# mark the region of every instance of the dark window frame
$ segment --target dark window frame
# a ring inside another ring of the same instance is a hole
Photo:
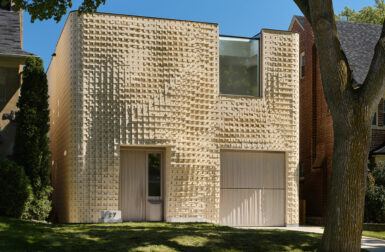
[[[257,78],[257,82],[255,86],[252,87],[258,87],[257,88],[257,94],[253,94],[253,92],[252,88],[248,91],[250,93],[246,93],[242,94],[243,93],[224,92],[222,88],[221,87],[221,57],[220,48],[219,51],[219,94],[222,95],[226,96],[226,95],[230,96],[251,97],[258,98],[262,97],[261,70],[262,54],[261,41],[260,37],[244,37],[230,36],[220,35],[219,38],[219,45],[220,47],[221,40],[227,40],[231,41],[232,40],[237,41],[235,40],[242,41],[258,41],[257,68],[257,73],[256,71]]]

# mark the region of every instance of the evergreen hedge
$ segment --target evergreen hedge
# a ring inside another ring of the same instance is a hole
[[[385,163],[383,162],[375,163],[373,159],[371,159],[368,166],[368,171],[367,188],[365,200],[365,213],[364,218],[365,222],[370,223],[385,223]]]
[[[43,62],[40,58],[34,57],[27,57],[23,72],[23,83],[21,89],[21,93],[17,105],[19,109],[16,115],[16,121],[17,125],[14,150],[14,160],[20,165],[24,167],[26,175],[30,178],[33,194],[33,198],[27,216],[29,218],[40,220],[47,218],[51,209],[51,204],[49,197],[52,190],[50,183],[50,164],[49,139],[47,135],[49,130],[48,84],[46,75],[44,71]]]
[[[23,216],[28,212],[30,204],[33,198],[32,189],[30,184],[29,179],[26,175],[23,167],[18,165],[14,162],[6,159],[0,159],[0,201],[0,215],[5,216],[15,217],[19,218]]]

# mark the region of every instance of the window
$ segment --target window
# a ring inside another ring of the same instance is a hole
[[[160,197],[161,195],[161,154],[159,153],[149,153],[148,156],[148,196],[156,196]]]
[[[303,78],[304,78],[305,74],[305,52],[302,52],[300,55],[300,77]]]
[[[373,126],[377,125],[377,113],[375,113],[372,120],[372,124]]]
[[[385,126],[385,100],[383,100],[383,126]]]
[[[220,37],[219,49],[220,51],[220,93],[225,94],[241,95],[260,96],[259,75],[259,39],[251,39],[227,37]]]
[[[4,68],[0,68],[0,103],[2,103],[6,102],[6,91],[7,73],[8,71]]]
[[[301,180],[305,179],[304,178],[305,171],[304,170],[304,164],[302,163],[300,163],[299,168],[299,172],[300,174],[299,175]]]

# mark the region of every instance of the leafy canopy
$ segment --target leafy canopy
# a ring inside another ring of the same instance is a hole
[[[344,20],[352,22],[363,23],[377,24],[382,25],[385,18],[385,4],[384,0],[375,0],[375,4],[374,7],[370,6],[363,7],[362,9],[358,11],[358,12],[346,6],[344,7],[344,11],[340,12],[336,17],[337,20]]]
[[[72,8],[72,0],[1,0],[2,4],[5,5],[12,1],[13,5],[13,9],[22,9],[27,11],[31,16],[31,22],[34,22],[36,19],[41,20],[45,20],[53,18],[57,22],[59,22],[63,16],[67,13],[67,9]],[[105,3],[105,0],[83,0],[83,1],[79,8],[79,13],[86,12],[95,12],[100,5]]]

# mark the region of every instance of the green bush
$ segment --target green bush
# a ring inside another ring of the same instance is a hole
[[[32,190],[29,180],[25,173],[24,168],[18,165],[12,161],[4,159],[0,159],[0,214],[5,216],[16,217],[18,218],[23,216],[28,210],[31,201],[33,197]]]
[[[47,135],[49,130],[48,86],[46,74],[44,71],[43,62],[40,58],[34,57],[27,57],[23,71],[23,84],[21,87],[20,96],[17,105],[19,109],[16,115],[16,122],[17,124],[13,157],[16,163],[24,167],[25,173],[29,177],[33,193],[33,200],[30,206],[27,217],[33,219],[42,220],[47,218],[51,209],[49,197],[52,190],[50,180],[50,164],[49,139]]]
[[[365,200],[365,214],[364,218],[365,222],[372,223],[385,223],[385,163],[381,163],[375,164],[374,160],[370,160],[368,167],[368,171],[367,188]]]

